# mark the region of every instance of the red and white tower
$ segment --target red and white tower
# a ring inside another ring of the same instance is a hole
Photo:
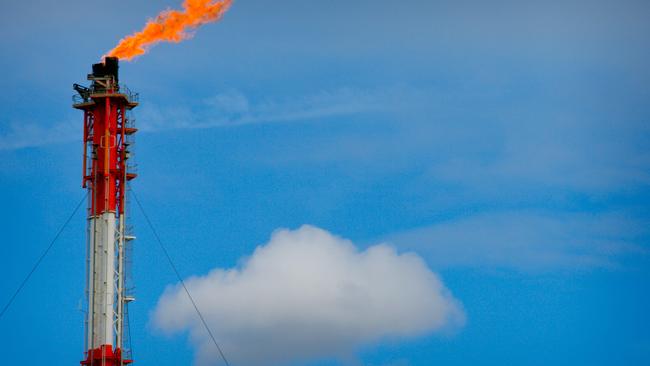
[[[79,93],[73,97],[73,107],[84,112],[83,152],[83,169],[82,186],[88,189],[87,272],[86,283],[87,315],[85,321],[85,358],[80,365],[107,366],[120,366],[132,363],[129,350],[125,345],[125,329],[128,303],[133,300],[127,290],[127,259],[131,241],[136,238],[129,233],[126,218],[126,200],[127,182],[136,177],[128,163],[133,135],[137,130],[132,119],[126,113],[138,105],[138,95],[130,92],[125,86],[118,84],[118,59],[109,57],[102,63],[94,64],[88,78],[92,82],[88,88],[75,83],[74,89]]]

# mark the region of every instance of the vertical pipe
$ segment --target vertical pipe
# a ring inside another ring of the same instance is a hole
[[[85,188],[86,186],[86,177],[87,171],[86,173],[87,167],[87,151],[88,129],[88,111],[84,109],[84,117],[83,140],[83,151],[82,174],[82,187]]]
[[[116,346],[122,353],[124,341],[123,337],[124,327],[125,297],[125,256],[126,212],[125,207],[126,197],[126,157],[125,134],[125,127],[126,121],[124,113],[124,108],[120,108],[117,112],[119,117],[119,122],[121,123],[120,156],[120,170],[121,174],[120,179],[119,216],[119,226],[118,273],[118,324]],[[120,357],[120,366],[123,366],[124,357]]]
[[[122,349],[123,343],[123,332],[124,310],[124,255],[125,253],[124,248],[125,222],[124,215],[120,215],[119,222],[119,231],[118,254],[118,288],[117,323],[116,348]]]
[[[104,210],[108,210],[109,205],[110,167],[111,148],[110,139],[110,111],[111,107],[110,102],[110,98],[106,96],[105,101],[104,140],[104,182],[105,180],[104,189]]]

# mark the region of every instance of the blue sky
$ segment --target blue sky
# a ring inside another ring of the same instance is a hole
[[[400,253],[416,252],[462,305],[467,322],[453,331],[386,339],[358,347],[342,361],[334,354],[292,365],[335,365],[346,363],[369,365],[547,365],[640,365],[650,363],[650,293],[650,87],[650,8],[646,1],[369,1],[237,1],[220,23],[203,26],[189,42],[156,46],[149,54],[121,67],[121,80],[141,93],[141,106],[135,110],[139,131],[136,149],[139,176],[133,185],[168,247],[183,277],[203,276],[215,268],[236,268],[279,228],[296,229],[307,223],[354,242],[360,250],[387,241]],[[81,196],[81,115],[70,107],[73,82],[83,82],[91,64],[122,37],[141,28],[145,20],[166,7],[179,7],[179,1],[5,1],[0,7],[2,89],[0,93],[0,195],[3,205],[0,301],[5,302]],[[82,358],[82,315],[79,309],[84,283],[84,218],[79,213],[5,317],[0,321],[3,356],[8,364],[21,361],[75,363]],[[163,335],[152,323],[152,314],[166,286],[177,282],[136,207],[131,210],[138,238],[133,258],[137,299],[131,308],[134,355],[139,364],[192,364],[194,346],[186,334]]]

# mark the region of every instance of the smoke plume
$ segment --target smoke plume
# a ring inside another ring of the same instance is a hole
[[[279,365],[287,362],[325,358],[347,358],[358,348],[381,340],[414,337],[463,325],[464,315],[460,305],[420,257],[412,253],[399,254],[390,246],[382,244],[360,251],[349,241],[312,226],[304,226],[296,230],[277,230],[268,243],[260,247],[237,269],[216,269],[204,276],[188,278],[185,283],[232,364],[241,365]],[[199,365],[219,364],[219,356],[182,288],[178,284],[167,288],[161,297],[153,314],[153,324],[167,333],[189,331],[191,341],[196,350],[196,360]]]
[[[120,42],[115,48],[108,52],[106,56],[115,57],[125,60],[130,60],[147,52],[150,47],[160,42],[172,42],[177,43],[192,36],[187,32],[195,29],[201,25],[219,20],[223,14],[227,11],[233,0],[185,0],[182,11],[174,10],[166,10],[160,13],[155,19],[149,20],[142,30],[124,38]]]

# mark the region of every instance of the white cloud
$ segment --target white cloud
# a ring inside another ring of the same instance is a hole
[[[438,277],[426,265],[422,259],[413,253],[399,254],[390,246],[382,244],[360,251],[349,241],[312,226],[304,226],[296,230],[277,230],[266,245],[258,247],[239,269],[215,269],[206,275],[187,279],[186,284],[227,355],[236,365],[275,365],[291,361],[330,357],[346,357],[362,346],[385,339],[413,337],[460,326],[464,323],[464,314],[460,306]],[[181,286],[175,285],[168,288],[159,300],[153,315],[153,324],[164,331],[171,333],[188,330],[197,352],[197,364],[218,364],[219,357]]]

